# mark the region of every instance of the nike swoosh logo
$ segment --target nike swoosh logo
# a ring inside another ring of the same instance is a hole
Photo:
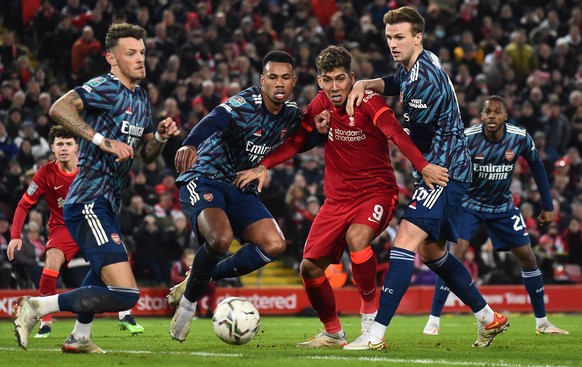
[[[364,292],[363,295],[368,295],[374,292],[376,290],[373,289],[368,292]]]
[[[63,187],[65,185],[62,185],[58,186],[54,186],[54,190],[57,190]]]
[[[498,321],[494,321],[494,322],[486,327],[486,330],[490,330],[491,329],[496,328],[500,325]]]
[[[379,222],[378,221],[373,219],[370,217],[369,216],[368,221],[369,221],[373,222],[377,224],[379,224]]]

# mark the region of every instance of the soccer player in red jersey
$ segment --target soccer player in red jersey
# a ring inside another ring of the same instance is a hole
[[[376,297],[376,263],[370,243],[387,227],[394,214],[397,202],[398,188],[390,158],[389,140],[394,142],[427,182],[445,186],[448,180],[447,169],[428,163],[395,118],[394,113],[377,93],[370,91],[353,116],[348,116],[345,108],[348,95],[355,81],[354,74],[350,71],[351,55],[346,49],[331,45],[317,56],[318,84],[322,90],[309,105],[303,119],[300,129],[277,149],[262,160],[260,165],[250,170],[239,172],[236,183],[240,188],[257,178],[259,190],[266,175],[266,170],[290,158],[300,150],[314,130],[326,135],[324,187],[326,199],[314,221],[307,239],[300,268],[300,273],[309,299],[324,326],[324,331],[297,346],[306,348],[329,347],[340,347],[348,343],[336,312],[336,300],[331,286],[325,275],[325,270],[331,263],[338,264],[347,245],[352,262],[352,273],[361,297],[361,324],[362,332],[366,331],[373,321],[378,308]]]
[[[13,260],[15,250],[20,250],[22,245],[21,231],[29,211],[43,195],[50,212],[48,223],[49,232],[48,239],[45,249],[45,263],[39,284],[41,296],[46,296],[56,294],[58,276],[62,266],[70,261],[78,252],[78,247],[72,238],[64,223],[63,216],[63,205],[71,184],[77,174],[78,152],[78,142],[76,137],[62,126],[57,125],[52,127],[49,133],[49,140],[56,159],[41,167],[35,174],[31,183],[19,202],[14,215],[11,231],[11,240],[7,249],[7,256],[9,260]],[[135,322],[129,311],[119,312],[120,319],[119,326],[134,334],[143,332],[143,327]],[[52,330],[52,317],[49,313],[41,319],[40,329],[35,338],[49,338]]]

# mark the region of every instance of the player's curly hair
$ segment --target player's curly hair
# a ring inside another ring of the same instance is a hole
[[[385,25],[392,25],[402,23],[411,23],[411,31],[414,36],[420,33],[424,33],[425,27],[425,21],[421,14],[416,10],[411,7],[405,6],[400,8],[388,11],[384,16],[383,20]]]
[[[343,68],[347,73],[351,73],[351,65],[352,59],[351,55],[348,50],[342,47],[336,46],[329,46],[320,52],[316,59],[316,66],[319,75],[322,75],[333,70],[337,68]]]
[[[118,40],[122,38],[134,38],[140,40],[145,40],[147,37],[147,33],[145,29],[139,26],[127,23],[121,23],[117,24],[114,24],[110,26],[107,32],[105,43],[105,48],[108,53],[118,44]]]
[[[49,135],[49,144],[53,144],[55,140],[55,138],[61,138],[65,139],[74,138],[77,143],[78,143],[79,139],[77,135],[74,134],[62,126],[60,125],[55,125],[50,128]]]

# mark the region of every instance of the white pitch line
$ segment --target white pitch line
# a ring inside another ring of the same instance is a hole
[[[379,357],[353,356],[344,356],[322,355],[320,356],[293,356],[293,358],[300,359],[329,360],[338,360],[368,362],[382,362],[394,364],[418,364],[433,365],[437,364],[441,365],[460,366],[481,366],[486,365],[492,367],[571,367],[573,366],[551,365],[539,365],[521,364],[498,362],[487,362],[483,361],[477,362],[471,362],[451,361],[439,359],[407,359]],[[112,350],[111,353],[146,354],[188,355],[211,358],[215,357],[228,358],[238,358],[245,357],[245,354],[239,353],[223,353],[201,352],[162,351],[137,350]],[[49,348],[29,348],[29,351],[54,352],[61,353],[61,349]],[[0,351],[20,351],[23,349],[16,347],[0,347]]]
[[[361,356],[357,357],[329,356],[298,356],[294,358],[318,359],[329,360],[346,360],[378,362],[384,362],[402,364],[426,364],[432,365],[436,364],[456,366],[481,366],[485,365],[495,367],[572,367],[570,366],[548,365],[528,365],[499,362],[486,362],[482,361],[478,362],[466,362],[430,359],[402,359],[396,358],[374,357],[365,357]]]

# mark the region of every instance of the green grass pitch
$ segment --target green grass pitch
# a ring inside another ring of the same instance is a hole
[[[97,318],[93,324],[93,341],[108,353],[103,355],[64,355],[59,348],[74,325],[74,319],[59,319],[54,321],[52,336],[48,339],[29,339],[29,350],[22,350],[16,346],[11,320],[0,320],[0,365],[9,367],[130,366],[218,366],[223,367],[264,366],[275,367],[298,366],[321,367],[434,366],[482,366],[505,367],[582,366],[580,351],[582,344],[582,315],[550,314],[550,320],[558,326],[570,331],[570,335],[548,335],[536,336],[534,332],[535,323],[533,315],[510,314],[510,330],[501,335],[487,348],[476,348],[470,347],[476,338],[476,324],[473,315],[445,315],[441,321],[441,336],[422,336],[422,330],[427,316],[402,316],[394,318],[386,335],[388,349],[380,352],[376,351],[350,352],[339,349],[300,349],[295,347],[296,343],[307,339],[321,330],[319,319],[311,317],[262,317],[260,331],[255,339],[243,346],[233,346],[225,344],[214,335],[210,319],[194,320],[188,338],[182,343],[171,340],[168,331],[170,318],[139,318],[139,323],[145,327],[145,334],[135,336],[118,329],[116,320],[107,318]],[[341,317],[349,342],[359,335],[359,317]]]

